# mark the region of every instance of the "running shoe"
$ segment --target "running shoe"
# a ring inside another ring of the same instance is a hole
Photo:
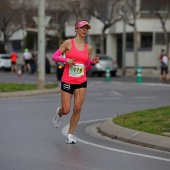
[[[76,140],[74,139],[72,134],[68,134],[66,139],[66,143],[71,144],[76,144]]]
[[[58,128],[59,127],[61,122],[61,118],[58,114],[60,107],[58,107],[56,111],[56,113],[53,119],[53,123],[56,128]]]

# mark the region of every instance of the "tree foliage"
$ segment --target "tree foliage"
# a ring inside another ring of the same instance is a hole
[[[4,42],[5,46],[6,46],[10,38],[13,34],[15,32],[24,26],[22,15],[22,9],[16,9],[12,8],[12,6],[10,2],[10,0],[1,0],[0,11],[0,30],[2,35],[4,39]],[[7,49],[6,49],[7,51],[9,50]]]
[[[169,54],[169,44],[170,40],[168,34],[166,23],[167,23],[167,19],[169,19],[170,17],[170,1],[168,0],[159,0],[156,2],[153,0],[151,0],[150,4],[151,6],[151,12],[155,14],[160,21],[160,23],[161,23],[164,34],[165,43],[166,47],[166,53]]]
[[[137,72],[137,68],[139,65],[138,52],[139,44],[140,44],[137,37],[138,32],[137,30],[137,26],[136,22],[139,17],[140,12],[141,8],[139,8],[140,6],[141,5],[137,3],[140,1],[132,0],[124,0],[125,4],[124,4],[126,7],[124,13],[124,17],[125,15],[124,19],[127,24],[133,27],[134,31],[133,32],[133,38],[134,44],[133,42],[134,56],[134,73],[136,76]]]
[[[119,15],[119,13],[121,2],[120,0],[87,0],[87,10],[89,13],[89,15],[94,17],[100,20],[103,24],[102,33],[100,39],[101,40],[100,51],[103,53],[107,52],[105,50],[106,43],[105,42],[105,31],[117,22],[123,18]]]

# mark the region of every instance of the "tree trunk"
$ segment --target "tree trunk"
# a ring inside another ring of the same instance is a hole
[[[133,33],[134,37],[134,65],[135,69],[134,67],[135,71],[134,69],[135,76],[137,72],[138,63],[139,65],[138,60],[138,46],[137,33],[136,22],[134,25],[134,35]]]
[[[105,53],[105,52],[104,48],[105,50],[104,45],[105,33],[105,29],[103,27],[102,31],[102,34],[100,36],[100,51],[101,53]]]
[[[163,28],[164,32],[165,41],[166,47],[166,54],[169,54],[169,41],[168,34],[165,28]]]
[[[3,31],[4,41],[4,46],[6,53],[10,53],[10,50],[9,47],[10,49],[7,36],[5,32],[6,31]]]

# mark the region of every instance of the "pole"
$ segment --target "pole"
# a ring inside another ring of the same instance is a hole
[[[126,29],[125,16],[124,17],[125,13],[124,9],[125,3],[124,1],[123,10],[123,30],[122,45],[122,74],[124,77],[126,73],[125,66],[126,52]]]
[[[38,89],[42,89],[44,88],[45,80],[45,0],[39,0],[38,13]]]

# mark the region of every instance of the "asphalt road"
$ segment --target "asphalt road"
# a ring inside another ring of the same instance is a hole
[[[55,110],[60,104],[60,94],[27,97],[8,99],[0,99],[0,113],[1,117],[0,122],[0,170],[54,170],[140,170],[169,170],[170,164],[170,153],[166,152],[125,143],[102,136],[98,132],[97,134],[96,126],[107,119],[117,115],[139,110],[169,105],[170,98],[169,93],[170,89],[169,85],[155,84],[152,82],[142,84],[138,84],[132,81],[126,82],[117,81],[105,82],[103,78],[89,78],[86,98],[82,110],[80,121],[77,127],[74,135],[77,137],[77,145],[69,145],[65,143],[65,136],[67,132],[69,121],[71,114],[63,117],[61,127],[58,129],[54,128],[52,122]],[[47,82],[56,82],[52,76],[47,78]],[[30,83],[34,82],[29,74],[28,76]],[[7,78],[8,73],[5,73]]]

